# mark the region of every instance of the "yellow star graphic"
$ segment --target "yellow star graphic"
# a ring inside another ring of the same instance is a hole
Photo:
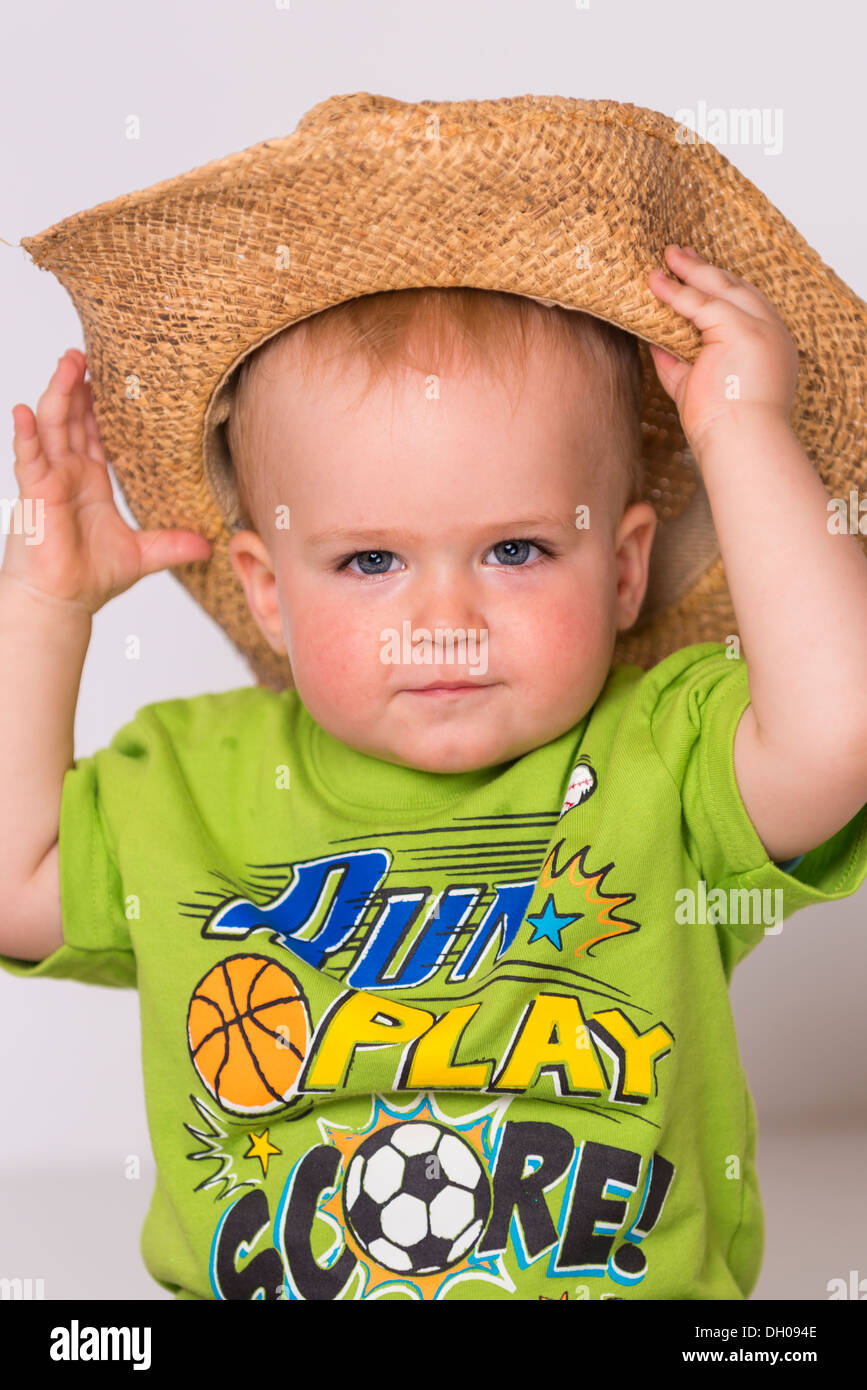
[[[252,1132],[248,1133],[251,1143],[251,1147],[243,1156],[247,1158],[258,1158],[262,1165],[263,1176],[267,1176],[267,1170],[269,1155],[282,1153],[278,1148],[270,1144],[269,1133],[267,1128],[262,1135],[256,1135]]]

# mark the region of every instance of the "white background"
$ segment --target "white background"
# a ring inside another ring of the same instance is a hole
[[[292,130],[303,112],[332,94],[368,91],[411,101],[554,94],[626,101],[673,115],[684,107],[756,107],[782,112],[782,151],[717,143],[860,296],[867,297],[867,199],[862,170],[864,11],[841,0],[815,5],[784,0],[730,0],[725,6],[697,6],[684,0],[592,0],[588,10],[569,0],[393,0],[296,0],[280,9],[270,0],[151,1],[146,5],[45,0],[34,6],[6,6],[2,22],[0,236],[12,244],[79,210]],[[2,973],[0,980],[0,1276],[42,1277],[48,1298],[165,1298],[140,1263],[138,1234],[149,1200],[153,1174],[141,1083],[137,994],[57,981],[23,981]],[[803,911],[760,945],[735,974],[732,993],[742,1055],[759,1115],[759,1170],[767,1222],[766,1260],[754,1298],[824,1299],[829,1278],[867,1275],[867,1106],[864,1075],[867,888],[837,905]],[[148,701],[250,685],[252,676],[223,634],[171,575],[149,577],[96,614],[75,723],[77,757],[107,744],[115,730]],[[72,304],[53,276],[38,271],[22,250],[0,244],[0,284],[3,300],[0,495],[14,498],[11,407],[20,400],[34,407],[62,350],[84,344]],[[126,660],[124,642],[130,632],[141,637],[141,660]],[[123,1176],[129,1154],[143,1158],[141,1181]],[[141,138],[126,139],[128,116],[140,118]]]

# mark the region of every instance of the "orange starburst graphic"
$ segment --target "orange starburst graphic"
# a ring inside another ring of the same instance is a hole
[[[606,940],[638,931],[641,925],[636,921],[615,919],[612,914],[635,899],[635,894],[608,894],[601,891],[601,882],[614,865],[610,863],[595,871],[588,871],[584,859],[591,847],[585,846],[560,866],[557,861],[565,841],[561,840],[551,851],[542,867],[537,886],[542,894],[559,886],[562,894],[556,905],[558,911],[574,913],[576,908],[585,903],[589,911],[581,914],[581,921],[570,928],[570,939],[584,935],[574,952],[577,957],[591,955],[595,946]],[[577,890],[577,901],[572,890]]]

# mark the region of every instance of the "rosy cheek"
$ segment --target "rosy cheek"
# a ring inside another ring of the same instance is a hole
[[[597,633],[602,616],[597,605],[602,598],[577,590],[574,585],[567,590],[548,596],[545,602],[532,604],[516,613],[512,624],[515,644],[567,660],[587,647]]]
[[[337,596],[324,598],[309,592],[296,594],[293,607],[287,599],[287,612],[293,615],[289,620],[289,631],[294,667],[305,671],[310,682],[337,687],[352,680],[364,661],[369,642],[351,619],[351,607]]]

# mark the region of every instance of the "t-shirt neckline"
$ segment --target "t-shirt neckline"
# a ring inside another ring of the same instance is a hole
[[[311,770],[324,793],[340,805],[384,812],[423,812],[445,807],[482,789],[509,769],[517,759],[461,773],[440,773],[393,763],[347,745],[326,730],[311,715],[301,703],[302,726],[306,727]]]

